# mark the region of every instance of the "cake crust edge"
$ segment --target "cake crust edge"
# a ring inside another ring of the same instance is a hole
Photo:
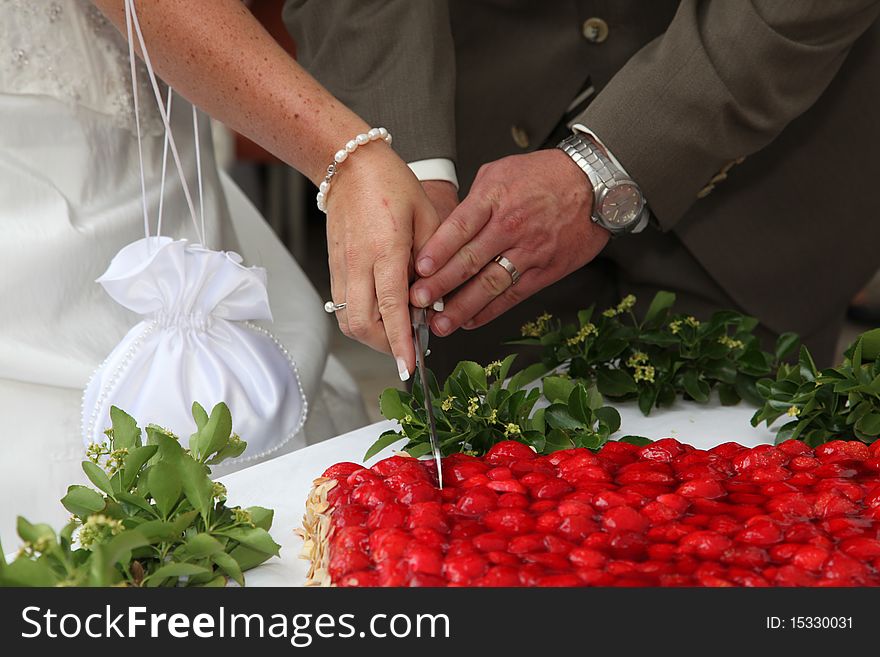
[[[313,481],[313,485],[305,503],[305,512],[302,525],[296,532],[304,541],[299,557],[310,562],[306,577],[306,587],[327,587],[334,586],[329,571],[329,551],[332,528],[331,518],[332,510],[327,498],[329,492],[338,484],[337,480],[325,477],[319,477]]]

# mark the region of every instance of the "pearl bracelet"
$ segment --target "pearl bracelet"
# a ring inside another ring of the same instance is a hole
[[[334,156],[334,161],[327,167],[327,174],[319,186],[319,190],[316,197],[317,206],[322,212],[326,213],[327,202],[326,201],[329,191],[331,182],[337,171],[340,164],[346,160],[350,154],[354,153],[359,146],[365,145],[372,141],[383,140],[390,145],[392,142],[392,135],[383,127],[371,128],[368,132],[359,134],[353,139],[347,142],[343,148],[336,152]]]

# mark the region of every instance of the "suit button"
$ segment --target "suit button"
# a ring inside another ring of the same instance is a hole
[[[582,33],[585,39],[592,43],[602,43],[607,39],[609,31],[608,25],[603,19],[594,17],[586,20],[582,26]]]
[[[520,126],[514,125],[511,128],[511,135],[514,142],[520,149],[527,149],[530,145],[530,139],[526,130]]]

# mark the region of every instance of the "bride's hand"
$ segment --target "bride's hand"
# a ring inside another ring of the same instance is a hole
[[[407,380],[416,366],[408,299],[414,244],[417,250],[433,234],[439,224],[436,212],[413,174],[401,159],[385,143],[371,143],[346,160],[339,168],[327,197],[327,231],[332,297],[334,302],[347,304],[345,309],[336,312],[338,323],[344,334],[373,348],[394,355],[400,380]]]

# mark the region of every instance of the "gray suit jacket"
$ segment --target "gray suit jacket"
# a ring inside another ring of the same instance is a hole
[[[285,19],[298,44],[300,60],[334,93],[372,123],[387,126],[395,136],[395,147],[407,161],[435,157],[454,157],[465,189],[481,163],[541,147],[588,78],[599,93],[577,119],[595,131],[642,187],[661,229],[672,232],[730,297],[777,332],[792,329],[808,335],[842,314],[850,298],[880,265],[880,216],[873,187],[880,177],[877,149],[880,144],[880,4],[875,0],[682,0],[567,0],[287,0]],[[592,17],[600,17],[609,30],[601,43],[585,39],[582,25]]]

